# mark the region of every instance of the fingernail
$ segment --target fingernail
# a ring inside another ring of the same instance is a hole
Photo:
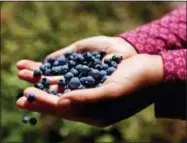
[[[63,106],[67,106],[71,104],[71,103],[70,99],[63,99],[61,102],[62,107]]]

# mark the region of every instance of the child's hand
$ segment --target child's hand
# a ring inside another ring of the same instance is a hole
[[[78,90],[63,94],[60,98],[53,95],[48,94],[45,92],[35,88],[27,88],[24,93],[25,96],[20,98],[17,102],[18,107],[29,110],[38,112],[47,113],[64,118],[70,120],[76,121],[80,121],[89,124],[99,126],[104,126],[109,125],[118,121],[124,118],[126,118],[134,114],[138,111],[141,110],[139,105],[145,103],[144,98],[140,99],[135,102],[132,102],[131,98],[127,107],[128,100],[123,100],[123,98],[133,96],[133,94],[143,88],[160,83],[163,78],[163,65],[162,60],[160,56],[141,54],[137,55],[122,61],[118,66],[117,70],[105,81],[103,86],[97,88]],[[27,97],[28,93],[34,93],[36,96],[36,101],[32,103],[27,102]],[[126,111],[130,112],[127,116]]]

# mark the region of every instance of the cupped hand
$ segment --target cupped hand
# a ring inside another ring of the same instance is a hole
[[[97,88],[77,90],[70,92],[64,94],[60,97],[48,94],[45,92],[35,88],[29,87],[24,92],[24,97],[21,97],[17,102],[18,107],[29,110],[49,114],[70,120],[83,122],[89,124],[103,127],[119,121],[123,119],[131,116],[140,110],[142,110],[148,103],[148,101],[144,100],[144,96],[139,91],[158,84],[162,81],[163,77],[163,65],[161,57],[157,55],[152,55],[140,54],[122,61],[118,66],[117,70],[105,81],[103,86]],[[34,93],[36,96],[36,101],[32,103],[28,103],[26,96],[30,93]],[[151,97],[151,94],[146,94],[150,97]]]
[[[66,47],[55,52],[47,56],[46,58],[53,57],[58,57],[66,52],[70,50],[73,52],[77,52],[94,51],[104,51],[106,52],[106,56],[103,58],[108,58],[115,54],[123,56],[123,59],[126,59],[137,54],[136,50],[127,42],[123,39],[119,37],[113,37],[101,36],[97,36],[95,37],[87,38],[76,42],[67,47]],[[41,79],[33,77],[33,71],[38,68],[41,64],[42,63],[28,60],[22,60],[17,62],[17,67],[19,70],[19,71],[18,75],[20,79],[26,80],[32,82],[37,82]],[[55,76],[51,76],[50,79],[52,84],[56,84],[56,81],[61,77]]]

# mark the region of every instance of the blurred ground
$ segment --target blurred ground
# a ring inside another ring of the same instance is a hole
[[[16,108],[15,102],[18,89],[22,89],[31,84],[19,80],[16,75],[17,71],[15,65],[16,61],[25,58],[36,60],[42,60],[46,55],[75,41],[86,37],[98,35],[105,35],[112,36],[131,29],[152,20],[160,17],[172,9],[182,4],[182,2],[1,2],[1,72],[2,76],[1,81],[1,109],[2,113],[1,124],[2,134],[1,138],[3,143],[12,142],[37,143],[58,142],[60,141],[64,143],[82,142],[110,142],[119,141],[123,142],[127,141],[138,142],[155,142],[164,143],[184,141],[186,137],[186,122],[177,120],[155,120],[153,106],[149,107],[132,117],[105,129],[99,129],[84,124],[72,122],[34,113],[41,121],[35,126],[23,125],[20,121],[25,112]]]

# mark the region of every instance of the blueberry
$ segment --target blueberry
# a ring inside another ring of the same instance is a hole
[[[101,55],[98,53],[94,56],[95,58],[100,60],[101,59]]]
[[[114,61],[111,61],[110,64],[110,66],[112,66],[116,68],[117,68],[118,64]]]
[[[69,60],[71,60],[75,61],[76,60],[76,56],[75,55],[71,55],[70,57],[69,55]]]
[[[71,74],[72,72],[74,76],[78,76],[79,73],[78,70],[77,70],[74,68],[73,68],[70,70]]]
[[[66,89],[65,88],[64,93],[70,92],[72,90],[70,89]]]
[[[67,81],[68,81],[72,78],[74,77],[73,73],[69,72],[64,75],[64,76]]]
[[[72,52],[70,50],[68,51],[63,55],[66,57],[68,57],[72,55]]]
[[[80,86],[80,82],[79,78],[75,77],[74,77],[70,80],[69,85],[70,89],[76,89]]]
[[[116,55],[115,54],[112,58],[112,60],[116,62],[117,64],[120,63],[121,59],[122,61],[122,56]]]
[[[40,65],[40,67],[39,67],[42,72],[43,72],[44,74],[46,69],[44,65]]]
[[[89,86],[94,86],[95,82],[95,79],[91,76],[89,76],[85,78],[85,84]]]
[[[47,75],[48,76],[52,74],[52,73],[51,69],[45,69],[44,75]]]
[[[69,66],[71,67],[75,67],[76,66],[76,62],[72,60],[69,61]]]
[[[109,67],[106,71],[108,75],[110,75],[117,69],[113,67]]]
[[[86,61],[92,61],[92,54],[90,52],[86,52],[84,56]]]
[[[39,83],[35,83],[34,86],[35,87],[39,89],[43,90],[44,88],[43,84]]]
[[[35,69],[37,70],[34,70],[33,76],[36,77],[40,77],[42,75],[42,71],[39,69]]]
[[[105,70],[101,70],[100,72],[99,70],[99,75],[100,79],[101,79],[108,74],[107,73]]]
[[[80,72],[82,71],[83,67],[83,65],[81,64],[78,65],[74,68]]]
[[[94,57],[98,54],[100,53],[98,52],[93,52],[91,53],[93,57],[94,55]]]
[[[29,123],[32,125],[35,125],[37,123],[37,119],[34,117],[33,117],[29,119]]]
[[[103,68],[101,64],[97,64],[96,66],[95,64],[95,69],[101,70]]]
[[[42,78],[40,82],[41,83],[43,84],[44,88],[48,88],[50,84],[50,80],[47,78]]]
[[[91,69],[90,73],[88,74],[91,76],[95,78],[99,78],[99,70],[95,69]]]
[[[94,58],[94,60],[95,66],[97,64],[101,64],[102,63],[101,60]]]
[[[61,56],[57,59],[60,66],[61,65],[65,65],[66,64],[66,60],[65,56]]]
[[[106,55],[106,52],[102,50],[103,51],[99,51],[99,52],[102,58],[103,57]]]
[[[24,116],[22,120],[22,123],[25,123],[23,124],[28,123],[29,119],[29,117],[28,116]]]
[[[57,93],[57,91],[55,89],[51,88],[48,90],[49,95],[50,94],[56,95]]]
[[[110,63],[110,59],[104,59],[104,63],[109,65]]]
[[[85,86],[81,84],[78,88],[79,89],[86,89],[86,87]]]
[[[91,70],[90,69],[88,66],[84,65],[82,65],[80,69],[82,70],[79,72],[83,73],[87,73]]]
[[[53,64],[56,59],[54,57],[50,57],[47,59],[47,63],[48,62],[51,64]]]
[[[58,60],[55,60],[53,64],[53,66],[59,66],[60,65]]]
[[[51,68],[51,64],[47,62],[48,63],[44,63],[43,65],[45,69],[47,69]]]
[[[58,86],[63,87],[66,85],[66,80],[63,78],[64,79],[60,79],[58,82]]]
[[[29,102],[33,102],[35,99],[35,95],[30,93],[29,95],[28,93],[27,100]]]
[[[106,63],[102,64],[102,69],[104,70],[108,69],[109,65],[108,67],[108,64],[104,64]]]
[[[96,85],[96,87],[100,87],[104,84],[100,83]]]
[[[101,80],[102,84],[106,79],[107,81],[108,76],[104,76]]]
[[[61,66],[61,73],[64,74],[68,72],[69,70],[69,69],[68,65],[65,65]]]
[[[61,73],[61,67],[59,66],[55,67],[54,66],[51,70],[51,71],[53,75],[56,75]]]
[[[76,56],[76,60],[79,64],[80,63],[84,61],[84,58],[82,54],[77,54]]]
[[[86,80],[86,77],[81,77],[80,80],[81,84],[85,84]]]

